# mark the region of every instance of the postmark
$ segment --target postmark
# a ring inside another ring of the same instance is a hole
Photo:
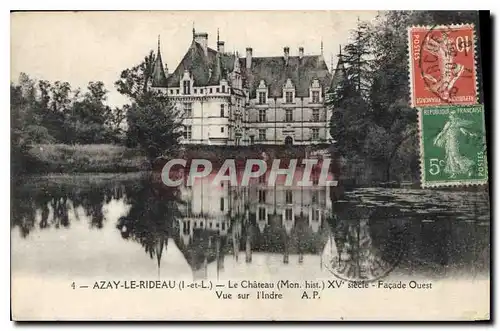
[[[478,99],[476,66],[475,57],[475,42],[474,25],[469,24],[449,25],[428,27],[416,26],[408,28],[409,44],[411,103],[412,107],[423,107],[447,105],[471,105],[476,104]]]
[[[483,105],[474,105],[472,106],[451,106],[431,107],[419,109],[421,180],[422,187],[484,184],[488,182],[484,114]]]
[[[383,250],[375,244],[369,229],[369,219],[366,218],[358,220],[352,220],[345,222],[342,231],[337,231],[332,236],[335,246],[332,250],[333,254],[329,254],[324,261],[325,267],[337,278],[350,282],[360,282],[369,283],[383,278],[393,271],[399,263],[403,254],[404,248],[404,232],[398,231],[389,234],[383,244],[385,250]]]

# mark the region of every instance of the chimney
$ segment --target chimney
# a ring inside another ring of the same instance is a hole
[[[223,41],[218,41],[217,44],[217,51],[220,53],[224,53],[224,48],[225,42]]]
[[[252,48],[248,47],[246,49],[246,67],[247,69],[251,69],[252,59],[252,52],[253,52]]]
[[[304,55],[304,47],[299,47],[299,59],[302,59]]]
[[[195,33],[194,38],[195,36],[195,42],[196,42],[201,45],[203,49],[206,56],[207,56],[208,52],[207,50],[208,44],[208,33],[201,32],[199,33]]]
[[[284,55],[285,63],[288,64],[289,52],[289,47],[284,47]]]

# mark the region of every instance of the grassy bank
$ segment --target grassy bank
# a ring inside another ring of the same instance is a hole
[[[51,144],[33,145],[28,152],[31,162],[28,171],[31,173],[69,173],[78,172],[82,173],[89,172],[111,173],[124,172],[132,172],[146,170],[149,166],[148,160],[140,150],[132,149],[121,146],[106,144],[79,145]]]
[[[77,145],[55,144],[40,144],[31,146],[27,152],[27,161],[24,165],[24,174],[57,173],[67,174],[72,173],[115,173],[134,172],[150,170],[150,165],[147,158],[141,150],[129,148],[123,146],[107,144]],[[187,159],[209,159],[215,166],[222,164],[227,159],[233,159],[240,163],[250,158],[262,158],[264,151],[268,159],[275,159],[304,158],[306,147],[302,146],[287,147],[283,146],[204,146],[184,146],[176,157]],[[160,170],[166,159],[158,160],[154,166],[154,170]],[[325,146],[316,146],[308,149],[312,151],[318,149],[325,148]]]

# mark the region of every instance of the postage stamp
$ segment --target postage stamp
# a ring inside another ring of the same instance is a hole
[[[419,110],[421,175],[421,181],[422,187],[427,187],[474,184],[486,184],[488,179],[486,152],[484,113],[483,105],[465,106],[449,106],[423,108]]]
[[[462,105],[477,104],[478,94],[475,55],[475,42],[474,25],[470,24],[462,25],[430,26],[410,27],[408,31],[409,43],[411,103],[412,107],[423,107],[447,105]]]

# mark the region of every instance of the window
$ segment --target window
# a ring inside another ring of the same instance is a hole
[[[259,92],[259,104],[265,104],[266,102],[266,93],[264,92]]]
[[[226,225],[224,221],[221,225],[222,231],[225,231],[225,225]]]
[[[219,93],[220,92],[220,88],[217,87],[216,89],[216,93]]]
[[[285,96],[286,96],[285,102],[288,103],[293,103],[293,92],[286,92]]]
[[[179,89],[176,89],[176,94],[179,94]]]
[[[194,89],[194,94],[197,94],[197,89]]]
[[[184,135],[185,138],[187,139],[191,139],[192,135],[192,128],[189,124],[189,126],[185,126]]]
[[[184,116],[188,118],[188,117],[192,117],[192,103],[185,103],[183,104],[184,112]]]
[[[265,220],[266,218],[266,211],[264,207],[260,207],[259,210],[258,215],[258,219],[261,220]]]
[[[319,109],[313,109],[313,121],[318,122],[319,120]]]
[[[220,210],[223,211],[224,211],[224,198],[220,198]]]
[[[222,93],[225,93],[225,85],[222,85]]]
[[[264,190],[259,190],[259,203],[265,203],[266,201],[266,191]]]
[[[211,87],[209,90],[210,95],[211,94],[213,93],[213,89]]]
[[[293,213],[291,208],[289,208],[285,210],[285,220],[290,221],[293,219]]]
[[[264,109],[260,109],[259,112],[259,122],[266,122],[266,110]]]
[[[291,109],[286,109],[285,113],[286,117],[286,119],[285,117],[286,122],[292,122],[293,120],[293,114]]]
[[[313,128],[312,131],[312,139],[316,140],[319,139],[319,128]]]
[[[320,101],[319,96],[319,91],[313,91],[312,94],[312,102],[314,103],[318,103],[320,102],[319,99]]]
[[[224,117],[224,108],[225,108],[223,103],[222,105],[221,103],[220,108],[220,117]]]
[[[185,95],[189,95],[190,93],[190,81],[183,81],[183,94]]]
[[[320,212],[319,209],[313,209],[312,214],[312,220],[315,221],[319,221],[320,216]]]
[[[224,133],[224,127],[221,127],[221,133]]]
[[[172,89],[170,90],[170,94],[173,94],[174,93]]]
[[[259,129],[259,140],[261,141],[265,141],[266,139],[266,134],[265,129]]]
[[[293,194],[291,190],[287,190],[286,193],[285,197],[286,199],[286,204],[292,204],[293,202]]]

